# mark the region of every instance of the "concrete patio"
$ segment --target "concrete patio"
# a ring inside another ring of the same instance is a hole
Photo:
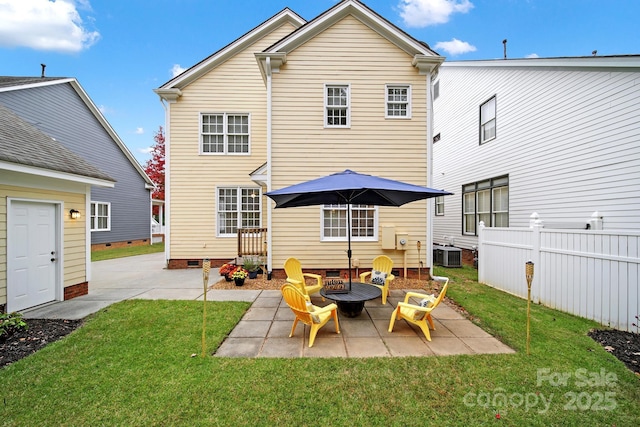
[[[366,302],[364,312],[357,318],[348,318],[338,314],[341,333],[336,335],[332,319],[319,331],[313,347],[308,348],[309,327],[299,322],[293,337],[288,338],[294,319],[293,313],[285,303],[279,291],[260,291],[250,308],[214,355],[221,357],[357,357],[444,356],[448,355],[513,353],[513,350],[474,324],[444,302],[432,312],[436,329],[431,332],[432,341],[428,342],[421,331],[403,320],[396,321],[393,332],[389,333],[388,328],[391,314],[398,301],[402,301],[407,290],[392,290],[387,305],[382,305],[380,299]],[[331,301],[323,301],[317,294],[312,297],[313,304],[320,306],[328,305]],[[214,291],[208,293],[208,299],[221,296]]]

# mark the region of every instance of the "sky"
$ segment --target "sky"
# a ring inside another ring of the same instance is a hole
[[[194,65],[287,7],[308,21],[335,5],[337,0],[0,0],[0,76],[41,76],[41,64],[46,64],[46,75],[50,77],[75,77],[142,166],[147,162],[155,133],[164,125],[165,113],[159,98],[153,91],[182,71]],[[507,58],[589,56],[596,50],[598,55],[640,54],[640,0],[364,0],[366,5],[415,38],[425,42],[448,60],[499,59],[503,57],[503,40],[507,40]]]

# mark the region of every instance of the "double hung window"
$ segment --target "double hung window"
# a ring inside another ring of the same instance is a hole
[[[222,113],[220,114],[201,114],[201,153],[208,153],[233,154],[245,154],[249,153],[250,139],[250,118],[249,114],[236,114]]]
[[[373,241],[377,240],[377,210],[375,206],[369,205],[350,205],[351,213],[351,222],[350,231],[352,240]],[[347,240],[347,204],[329,204],[322,207],[322,241],[338,241]]]
[[[477,225],[482,220],[487,227],[509,227],[508,190],[508,176],[504,176],[483,181],[469,184],[463,186],[463,234],[468,235],[477,235]]]
[[[252,187],[243,188],[241,187],[227,187],[225,188],[218,188],[217,193],[218,198],[217,207],[217,232],[218,236],[236,236],[238,228],[261,228],[261,193],[260,188]]]
[[[110,231],[110,218],[111,214],[110,203],[106,202],[91,202],[91,212],[90,225],[91,231]]]
[[[480,145],[496,137],[496,97],[494,96],[480,106]]]
[[[386,85],[386,118],[411,118],[411,101],[410,97],[411,93],[411,89],[409,85]]]
[[[325,85],[325,127],[337,127],[346,128],[350,127],[350,90],[349,85]]]

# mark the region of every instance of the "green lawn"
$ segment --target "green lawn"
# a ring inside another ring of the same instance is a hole
[[[91,252],[91,262],[111,259],[146,254],[164,252],[164,243],[157,243],[152,245],[144,245],[100,250]]]
[[[520,426],[580,425],[635,426],[640,416],[640,379],[586,335],[595,323],[536,305],[532,307],[531,355],[525,355],[526,301],[475,283],[475,270],[465,269],[439,270],[435,273],[453,277],[448,294],[466,308],[480,325],[517,350],[517,354],[413,358],[331,359],[233,359],[201,356],[202,301],[127,301],[113,305],[91,317],[81,329],[27,358],[0,370],[3,398],[0,404],[0,425],[35,426],[142,425],[146,426],[205,425],[230,425],[265,426],[284,425],[319,426],[340,425],[405,426],[412,425],[475,426],[501,423]],[[247,309],[247,303],[208,303],[207,344],[213,352]]]

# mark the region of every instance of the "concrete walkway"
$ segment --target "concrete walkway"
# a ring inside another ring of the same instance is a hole
[[[433,313],[436,330],[431,332],[432,341],[428,342],[420,330],[404,321],[397,321],[392,334],[387,331],[391,314],[398,301],[404,300],[405,290],[392,290],[386,305],[382,305],[380,299],[366,302],[364,312],[358,318],[348,318],[339,315],[341,334],[336,334],[332,320],[318,332],[313,348],[308,347],[309,327],[299,322],[293,338],[288,337],[294,317],[278,290],[210,290],[207,294],[207,301],[242,301],[253,302],[251,307],[217,351],[216,356],[233,357],[383,357],[502,353],[514,353],[511,349],[443,303]],[[150,254],[91,263],[92,279],[89,286],[89,294],[75,299],[47,304],[22,312],[25,318],[81,319],[113,303],[129,299],[203,300],[202,269],[168,270],[164,268],[163,254]],[[208,283],[215,283],[221,278],[213,268]],[[313,296],[312,301],[320,307],[331,302],[322,302],[319,296]]]

